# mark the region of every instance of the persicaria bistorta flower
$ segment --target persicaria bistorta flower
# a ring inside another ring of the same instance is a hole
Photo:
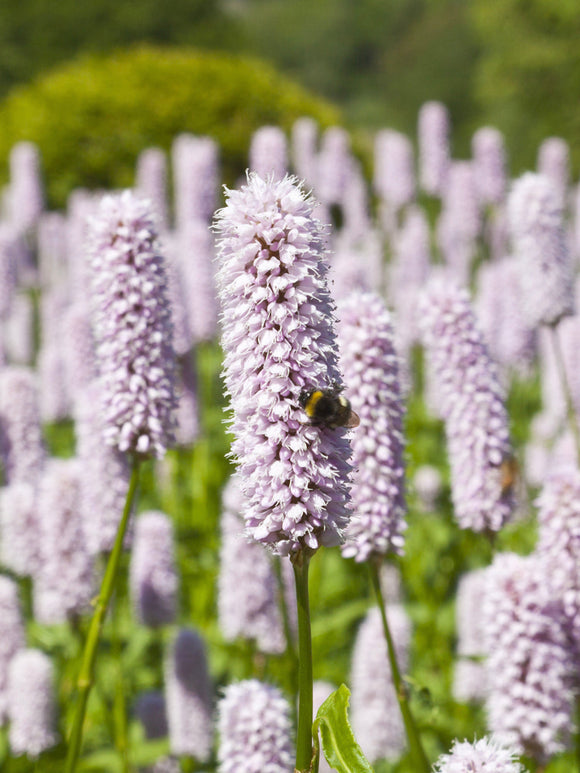
[[[218,732],[221,738],[218,753],[218,773],[288,773],[292,770],[293,754],[291,739],[290,708],[287,701],[276,687],[253,680],[248,680],[232,684],[225,688],[223,697],[218,706]]]
[[[398,359],[394,346],[394,333],[389,312],[381,298],[373,293],[354,292],[339,304],[339,339],[342,369],[347,387],[346,394],[360,419],[360,426],[354,432],[351,440],[355,472],[353,476],[352,501],[353,514],[346,533],[346,542],[342,549],[344,556],[360,561],[390,553],[401,554],[404,540],[406,506],[404,492],[404,451],[403,422],[404,408],[399,377]]]
[[[515,758],[516,753],[512,750],[503,747],[492,738],[485,737],[472,743],[465,741],[461,742],[455,741],[449,754],[441,755],[434,768],[435,773],[524,773],[525,769]]]
[[[358,632],[352,658],[351,678],[352,698],[352,723],[355,736],[365,754],[371,763],[384,758],[398,758],[405,747],[405,732],[393,683],[380,612],[377,607],[370,609]],[[403,671],[407,668],[410,637],[410,622],[403,608],[393,604],[386,609],[399,666]]]
[[[447,175],[450,159],[449,137],[450,129],[450,123],[448,111],[442,103],[434,101],[430,101],[423,104],[419,112],[418,121],[418,131],[420,166],[420,179],[423,190],[430,195],[441,195]]]
[[[580,653],[580,474],[575,464],[561,464],[552,469],[547,477],[537,502],[538,508],[539,534],[537,552],[545,558],[549,569],[546,578],[555,596],[561,599],[570,635],[577,652]]]
[[[333,323],[333,307],[326,281],[327,266],[323,257],[323,228],[312,216],[313,204],[293,178],[264,180],[253,173],[240,191],[227,191],[227,206],[217,213],[220,267],[218,280],[222,309],[223,348],[225,353],[224,377],[232,408],[233,455],[237,458],[242,488],[247,504],[244,515],[248,534],[283,555],[302,549],[339,544],[347,520],[346,506],[350,448],[342,429],[311,425],[300,403],[301,394],[314,389],[341,388]]]
[[[0,376],[0,451],[4,472],[5,483],[26,483],[35,484],[41,472],[46,456],[42,435],[37,377],[31,369],[18,366],[8,366],[1,369]]]
[[[11,661],[17,652],[25,647],[25,636],[24,623],[18,595],[18,585],[8,577],[0,576],[0,726],[4,724],[7,715],[8,695],[8,674]]]
[[[563,317],[574,313],[574,287],[572,262],[563,225],[563,210],[555,189],[545,176],[527,172],[514,183],[508,201],[508,212],[513,249],[519,261],[524,309],[529,323],[534,326],[539,324],[554,325]]]
[[[260,651],[268,653],[279,653],[284,651],[286,645],[281,614],[278,604],[278,589],[271,556],[264,546],[246,538],[244,534],[244,522],[241,516],[243,502],[238,475],[233,475],[223,492],[223,510],[221,518],[221,530],[222,542],[220,554],[220,571],[218,585],[218,617],[221,630],[226,640],[231,641],[239,637],[253,640]]]
[[[174,385],[175,356],[172,345],[172,326],[164,262],[159,250],[154,222],[148,203],[139,199],[129,190],[120,194],[107,196],[102,199],[96,216],[91,220],[87,243],[92,272],[92,285],[94,300],[94,326],[98,349],[98,359],[103,385],[106,441],[124,452],[162,456],[172,439],[173,411],[175,406]]]
[[[163,512],[149,511],[139,515],[136,521],[135,536],[130,565],[130,590],[136,616],[145,625],[155,627],[173,622],[177,612],[176,596],[178,583],[173,544],[173,530],[171,521]]]
[[[206,762],[210,756],[212,744],[212,726],[211,715],[212,709],[211,686],[203,641],[197,632],[191,629],[183,628],[178,633],[173,643],[165,665],[165,692],[170,748],[173,754],[191,756],[202,762]]]
[[[17,755],[24,754],[34,758],[57,743],[55,698],[53,682],[53,666],[49,657],[38,649],[23,649],[16,654],[10,663],[8,691],[8,711],[10,720],[9,741],[12,752]]]
[[[553,755],[563,751],[569,746],[573,722],[573,699],[572,680],[575,664],[563,622],[561,599],[556,598],[547,580],[549,565],[535,554],[524,557],[510,553],[498,555],[487,571],[487,580],[482,606],[483,628],[485,632],[487,701],[488,725],[501,743],[543,764]]]
[[[515,504],[513,490],[507,475],[512,457],[507,413],[496,367],[490,357],[482,335],[477,326],[467,293],[442,276],[431,281],[420,299],[419,312],[425,345],[438,405],[445,423],[451,472],[452,496],[456,516],[462,528],[470,528],[476,531],[499,530],[512,513]]]

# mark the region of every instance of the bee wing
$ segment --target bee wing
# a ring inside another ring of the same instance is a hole
[[[360,417],[355,412],[351,410],[350,415],[347,421],[344,426],[347,428],[354,428],[360,425]]]

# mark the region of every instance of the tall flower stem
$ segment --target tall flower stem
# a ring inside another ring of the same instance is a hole
[[[388,624],[382,591],[380,583],[379,566],[379,560],[369,560],[368,564],[371,581],[379,608],[383,625],[392,677],[395,690],[400,709],[411,754],[413,760],[415,773],[429,773],[431,768],[421,744],[420,737],[408,702],[406,688],[403,682],[398,665],[394,644]]]
[[[565,364],[560,340],[556,326],[550,326],[552,344],[562,390],[566,405],[566,413],[570,429],[574,442],[576,453],[576,461],[580,464],[580,433],[579,429],[568,378],[566,372]]]
[[[98,643],[106,614],[116,583],[124,539],[128,524],[137,487],[139,474],[139,459],[134,456],[126,502],[113,547],[108,560],[99,595],[97,599],[93,616],[91,620],[83,653],[80,672],[77,681],[78,696],[72,725],[66,762],[65,773],[75,772],[81,748],[84,722],[89,695],[94,682],[94,673]]]
[[[308,582],[308,575],[310,555],[305,548],[296,554],[292,560],[295,578],[298,625],[298,684],[299,688],[296,760],[295,768],[297,773],[306,773],[311,770],[312,752],[313,694],[312,650]]]
[[[130,769],[127,727],[126,694],[124,674],[122,659],[122,645],[119,628],[119,599],[117,593],[111,601],[111,610],[112,624],[111,628],[112,650],[115,662],[116,675],[115,680],[115,689],[113,709],[115,734],[115,744],[120,757],[121,769],[122,773],[129,773]]]
[[[291,676],[291,684],[294,691],[292,708],[294,717],[296,720],[296,712],[298,692],[297,691],[297,672],[298,662],[293,633],[291,627],[288,606],[286,599],[284,581],[282,571],[282,560],[288,560],[278,556],[273,559],[274,571],[278,588],[279,606],[283,624],[284,634],[286,642],[286,657],[289,664]]]

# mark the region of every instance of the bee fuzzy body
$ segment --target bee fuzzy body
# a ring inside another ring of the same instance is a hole
[[[353,411],[350,402],[342,395],[338,389],[314,389],[303,392],[300,398],[300,403],[312,424],[316,426],[324,426],[334,430],[339,427],[352,428],[358,426],[360,422],[358,415]]]

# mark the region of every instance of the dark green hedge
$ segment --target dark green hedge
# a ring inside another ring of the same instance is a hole
[[[6,180],[8,154],[13,144],[20,140],[32,140],[40,147],[50,203],[60,207],[73,187],[124,187],[132,184],[136,158],[143,148],[154,145],[168,150],[175,136],[183,131],[212,136],[220,144],[226,180],[232,181],[245,167],[250,138],[253,131],[261,125],[276,124],[287,130],[297,118],[304,115],[313,116],[324,128],[340,119],[335,108],[309,93],[260,60],[189,49],[171,49],[141,47],[106,56],[90,56],[55,70],[25,87],[15,89],[0,105],[0,175]]]

